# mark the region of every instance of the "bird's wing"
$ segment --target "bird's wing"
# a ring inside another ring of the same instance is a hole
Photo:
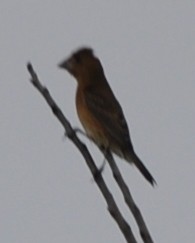
[[[132,144],[131,144],[129,132],[127,124],[121,107],[112,92],[110,92],[108,96],[108,94],[101,93],[94,90],[88,90],[90,91],[86,91],[85,98],[86,96],[86,103],[87,107],[92,114],[102,126],[105,132],[110,139],[112,141],[116,143],[122,148],[123,148],[127,147],[132,148]]]

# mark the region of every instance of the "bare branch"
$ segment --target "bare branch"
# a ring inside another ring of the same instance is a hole
[[[124,197],[124,199],[128,207],[132,213],[134,217],[139,228],[140,234],[142,239],[144,243],[153,243],[153,241],[148,230],[145,222],[141,213],[141,212],[134,201],[129,189],[126,184],[116,164],[112,155],[108,150],[106,153],[104,153],[112,171],[114,177],[118,185],[121,190]]]
[[[101,174],[100,172],[97,177],[98,170],[86,146],[80,140],[77,136],[74,130],[69,122],[65,117],[62,112],[53,99],[50,94],[47,88],[42,85],[38,78],[38,77],[30,63],[28,63],[27,68],[31,76],[31,82],[43,96],[48,104],[52,110],[57,119],[60,121],[65,130],[66,134],[79,150],[85,159],[86,162],[91,172],[96,183],[104,197],[107,203],[108,209],[108,210],[118,225],[124,236],[126,240],[126,242],[131,243],[137,243],[137,242],[133,234],[129,225],[123,217],[117,206],[115,201],[113,197],[105,183]]]

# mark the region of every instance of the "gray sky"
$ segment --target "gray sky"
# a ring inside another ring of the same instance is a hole
[[[147,183],[136,169],[118,158],[116,160],[134,197],[142,212],[155,242],[162,243],[192,242],[195,237],[195,195],[194,191],[195,179],[194,149],[195,139],[194,121],[195,117],[195,49],[194,45],[195,41],[195,1],[110,1],[38,1],[9,1],[1,0],[0,15],[1,70],[0,93],[0,145],[1,149],[0,172],[0,241],[12,243],[94,242],[126,242],[107,211],[106,204],[81,156],[74,146],[67,139],[63,139],[63,129],[50,110],[41,96],[29,82],[29,75],[25,68],[26,62],[30,60],[43,83],[48,87],[56,101],[74,126],[81,126],[76,115],[74,100],[76,82],[68,74],[57,68],[57,64],[74,49],[83,45],[91,46],[102,62],[107,77],[116,95],[122,106],[130,128],[131,136],[135,149],[158,182],[158,187],[154,189]],[[108,165],[104,172],[104,176],[112,191],[125,217],[130,223],[137,236],[139,235],[134,221],[124,204],[121,194],[112,178]],[[102,162],[102,157],[93,144],[82,138],[86,142],[99,166]]]

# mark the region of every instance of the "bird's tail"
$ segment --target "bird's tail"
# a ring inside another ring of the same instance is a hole
[[[152,175],[151,174],[139,158],[136,154],[135,152],[130,152],[132,153],[127,155],[129,156],[126,156],[126,158],[130,163],[134,163],[135,165],[139,170],[145,178],[146,180],[150,182],[153,187],[155,183],[156,185],[156,182]]]

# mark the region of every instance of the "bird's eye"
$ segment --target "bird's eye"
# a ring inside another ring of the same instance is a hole
[[[74,55],[74,58],[77,63],[81,63],[81,59],[80,55]]]

